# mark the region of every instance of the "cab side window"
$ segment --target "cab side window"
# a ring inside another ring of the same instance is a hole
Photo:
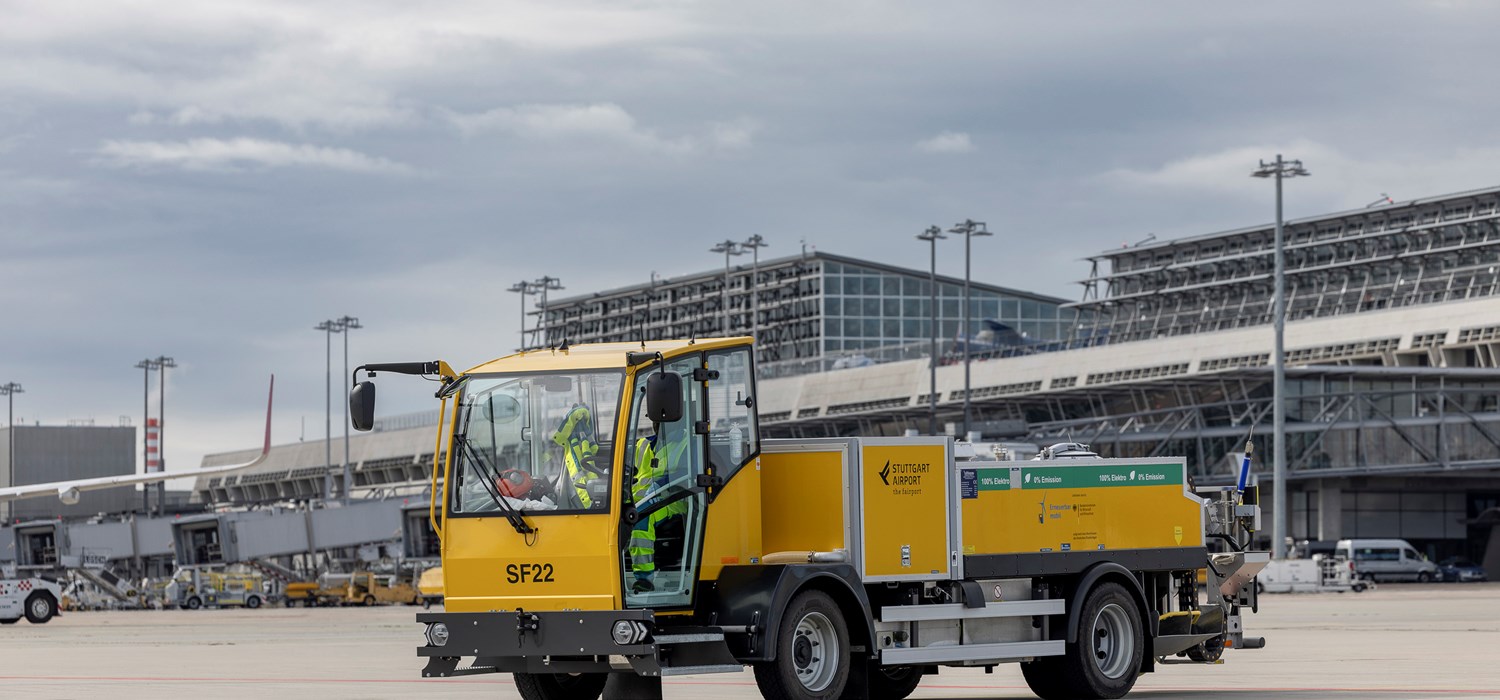
[[[750,350],[746,348],[727,352],[710,353],[707,358],[708,369],[718,371],[718,378],[708,382],[708,400],[710,457],[718,475],[727,480],[759,452],[759,438],[757,431],[755,385]]]

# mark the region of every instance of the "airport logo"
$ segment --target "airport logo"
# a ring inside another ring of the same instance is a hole
[[[892,495],[917,495],[922,493],[924,478],[932,472],[932,464],[924,462],[898,463],[888,460],[885,464],[877,473],[884,485],[892,488]]]

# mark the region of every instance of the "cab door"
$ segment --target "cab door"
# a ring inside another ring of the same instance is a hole
[[[748,346],[693,354],[673,359],[659,369],[643,370],[637,375],[633,392],[628,451],[625,460],[635,475],[630,493],[639,519],[632,525],[622,524],[625,607],[671,608],[692,606],[696,584],[701,578],[707,508],[728,482],[760,453],[755,409],[753,363]],[[684,411],[679,421],[653,426],[645,417],[645,387],[650,375],[661,370],[682,376]]]
[[[622,494],[635,508],[638,519],[633,523],[621,522],[623,589],[626,606],[653,609],[691,606],[697,578],[706,503],[704,490],[698,485],[698,476],[704,474],[707,454],[705,436],[696,431],[705,419],[705,393],[702,381],[694,381],[695,372],[704,368],[701,352],[673,359],[656,368],[642,370],[635,377],[625,450],[626,476]],[[680,375],[684,410],[678,421],[653,425],[645,416],[645,388],[650,376],[658,371]]]

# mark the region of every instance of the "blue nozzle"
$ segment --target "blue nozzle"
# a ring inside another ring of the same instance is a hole
[[[1237,490],[1242,493],[1246,490],[1248,478],[1250,473],[1251,456],[1253,452],[1253,442],[1247,440],[1245,452],[1241,463],[1237,485]]]

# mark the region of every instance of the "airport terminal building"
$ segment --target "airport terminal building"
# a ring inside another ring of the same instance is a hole
[[[933,315],[929,272],[819,252],[800,255],[693,274],[550,301],[541,312],[541,334],[533,334],[531,347],[652,339],[755,335],[762,374],[799,373],[831,368],[839,359],[926,357]],[[983,319],[1000,323],[1029,339],[1052,341],[1068,337],[1074,331],[1076,312],[1066,307],[1068,300],[1001,287],[981,281],[995,276],[981,269],[971,281],[969,318],[977,329]],[[960,337],[964,280],[938,275],[937,281],[937,337],[949,339]]]

